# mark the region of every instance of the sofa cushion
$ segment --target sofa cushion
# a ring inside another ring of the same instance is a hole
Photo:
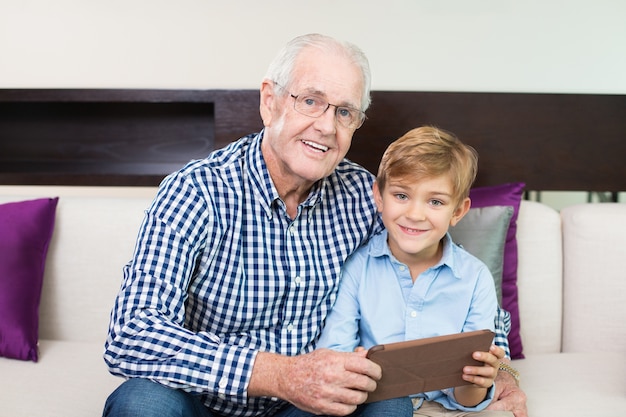
[[[40,338],[53,340],[92,341],[103,343],[107,333],[110,313],[123,276],[123,266],[131,259],[137,235],[145,210],[149,206],[151,199],[137,198],[98,198],[64,197],[59,201],[56,230],[51,243],[41,301]]]
[[[114,190],[100,189],[91,191],[87,197],[73,194],[78,192],[61,190],[56,212],[55,228],[48,250],[39,310],[39,339],[66,340],[103,343],[106,336],[109,323],[109,316],[122,280],[124,266],[132,256],[137,234],[146,208],[151,204],[150,188],[144,190],[133,190],[133,194],[118,196]],[[19,201],[46,193],[47,189],[43,188],[25,197],[20,195],[0,196],[0,203]]]
[[[493,186],[473,188],[470,192],[470,197],[472,201],[472,207],[501,206],[512,206],[514,210],[507,234],[504,254],[502,288],[502,307],[511,314],[511,330],[508,336],[511,358],[517,359],[524,357],[520,329],[517,283],[517,269],[518,265],[516,233],[519,208],[525,184],[520,182]]]
[[[38,337],[40,299],[47,253],[55,222],[55,214],[58,198],[46,198],[0,204],[0,356],[17,359],[37,361],[38,357],[37,345]]]
[[[449,232],[454,242],[460,245],[485,263],[493,276],[499,303],[502,303],[502,279],[505,242],[513,211],[513,206],[490,206],[479,208],[472,208],[455,226],[450,228]]]
[[[103,342],[79,342],[53,341],[42,339],[40,343],[40,357],[37,363],[0,358],[0,391],[2,399],[0,415],[14,417],[44,416],[49,417],[72,417],[101,416],[106,399],[124,379],[110,375],[102,358]]]
[[[626,274],[624,270],[624,260],[626,256],[626,203],[594,203],[570,206],[561,210],[563,233],[563,291],[564,297],[563,312],[563,352],[620,352],[626,356]],[[614,366],[609,362],[608,367]]]
[[[615,417],[624,415],[626,407],[626,379],[623,375],[626,371],[626,357],[623,353],[609,352],[603,354],[593,353],[580,353],[526,354],[526,359],[513,361],[512,365],[520,371],[521,377],[520,384],[527,396],[528,415],[532,417],[563,417],[592,416]]]
[[[520,318],[520,334],[524,343],[524,354],[556,353],[561,351],[561,336],[563,304],[562,277],[562,248],[561,217],[555,209],[539,202],[523,200],[520,205],[517,226],[518,265],[517,278],[518,301]]]

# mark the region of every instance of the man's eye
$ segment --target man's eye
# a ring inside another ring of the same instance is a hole
[[[342,107],[338,107],[340,108],[337,108],[337,115],[343,119],[352,120],[353,116],[353,112],[350,109]]]
[[[320,104],[321,100],[315,97],[309,96],[302,98],[302,101],[306,106],[315,108],[320,106]]]

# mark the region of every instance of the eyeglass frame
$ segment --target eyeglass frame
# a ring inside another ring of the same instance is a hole
[[[296,112],[305,116],[313,118],[318,118],[325,114],[330,107],[330,106],[334,106],[335,108],[334,116],[336,121],[343,127],[349,129],[357,130],[362,126],[365,121],[367,117],[365,113],[361,110],[353,107],[343,105],[337,105],[330,103],[325,99],[318,95],[312,94],[301,94],[295,95],[293,94],[283,86],[277,82],[273,81],[274,85],[275,85],[282,89],[290,95],[294,100],[294,105],[293,107]],[[307,97],[309,96],[317,98],[322,102],[326,103],[326,107],[320,114],[316,116],[301,112],[296,106],[298,102],[298,97]],[[352,127],[344,125],[337,116],[338,109],[346,109],[352,111],[356,111],[359,116],[359,121],[356,126],[357,127]]]

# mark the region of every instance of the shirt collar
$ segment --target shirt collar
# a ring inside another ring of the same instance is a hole
[[[444,266],[450,268],[455,277],[460,279],[461,277],[457,260],[457,254],[459,247],[453,242],[449,233],[447,233],[443,238],[443,253],[441,258],[437,264],[431,267],[434,269],[440,268]],[[382,232],[374,236],[371,241],[368,248],[370,257],[378,257],[387,256],[394,262],[399,262],[391,253],[387,240],[388,234],[386,230],[383,230]]]

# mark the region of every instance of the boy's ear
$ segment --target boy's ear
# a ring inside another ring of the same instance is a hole
[[[382,212],[383,202],[381,191],[378,185],[377,181],[376,180],[373,184],[373,192],[375,203],[377,207],[377,210],[379,213]]]
[[[466,215],[469,210],[471,206],[471,201],[469,197],[468,197],[461,201],[455,210],[452,217],[450,221],[450,226],[454,226]]]

